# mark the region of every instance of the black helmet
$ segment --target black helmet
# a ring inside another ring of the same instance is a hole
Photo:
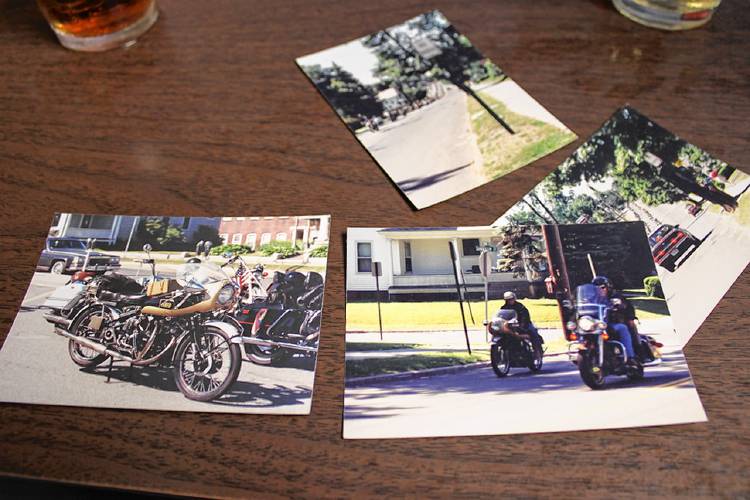
[[[603,276],[598,276],[594,277],[591,283],[596,286],[598,287],[605,286],[608,288],[612,288],[612,285],[610,281],[607,277]]]

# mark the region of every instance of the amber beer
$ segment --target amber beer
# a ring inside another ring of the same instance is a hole
[[[56,34],[64,46],[76,50],[98,51],[131,44],[142,34],[150,28],[158,17],[155,0],[37,0],[39,6]]]

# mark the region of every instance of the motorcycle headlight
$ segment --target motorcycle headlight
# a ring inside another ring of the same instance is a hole
[[[110,263],[113,264],[118,264],[120,262],[120,258],[116,256],[112,257],[111,256]]]
[[[578,326],[582,331],[589,332],[594,330],[596,323],[591,317],[587,316],[582,316],[578,321]]]
[[[488,329],[491,334],[495,334],[496,335],[500,333],[502,328],[502,321],[495,320],[491,320],[488,325]]]
[[[218,291],[216,302],[221,306],[225,306],[229,304],[232,300],[236,292],[234,287],[230,284],[226,284]]]

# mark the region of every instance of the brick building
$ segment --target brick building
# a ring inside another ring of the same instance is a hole
[[[306,248],[328,243],[330,215],[318,215],[316,216],[237,217],[222,217],[219,227],[219,234],[225,243],[247,245],[254,249],[272,241],[288,241],[294,244],[301,243]]]

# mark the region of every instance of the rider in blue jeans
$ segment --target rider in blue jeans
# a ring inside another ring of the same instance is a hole
[[[621,294],[614,289],[609,279],[603,276],[596,276],[592,281],[593,285],[597,286],[602,297],[607,299],[612,303],[618,304],[610,311],[609,324],[617,335],[619,340],[624,346],[628,359],[628,366],[638,367],[638,362],[631,334],[631,328],[635,331],[635,322],[636,318],[634,308],[630,302]]]

